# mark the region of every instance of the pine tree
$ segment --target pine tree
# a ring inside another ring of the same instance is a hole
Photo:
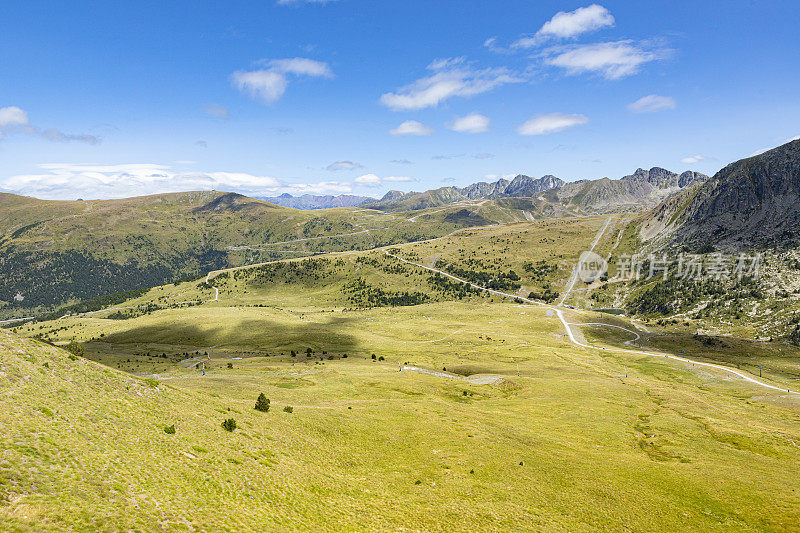
[[[254,409],[263,412],[268,412],[270,407],[270,401],[262,392],[258,397]]]

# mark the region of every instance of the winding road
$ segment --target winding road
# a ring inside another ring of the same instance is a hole
[[[407,264],[440,274],[460,283],[465,283],[473,287],[504,298],[510,298],[516,301],[520,300],[541,308],[552,310],[560,320],[566,332],[569,341],[577,346],[594,350],[598,348],[577,340],[571,327],[564,317],[562,309],[526,298],[492,289],[488,289],[438,269],[410,261],[389,252],[387,248],[383,250],[385,254]],[[649,357],[670,359],[694,365],[715,369],[738,377],[750,383],[769,389],[796,395],[800,394],[800,392],[787,389],[763,382],[741,372],[722,365],[697,361],[673,355],[637,350],[630,350],[615,348],[601,348],[608,351],[633,355],[644,355]],[[599,237],[594,242],[592,248],[598,243]],[[601,231],[604,232],[608,222]]]

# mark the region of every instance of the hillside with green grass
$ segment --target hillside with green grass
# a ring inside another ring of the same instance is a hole
[[[800,397],[794,389],[800,376],[800,349],[778,342],[757,342],[746,336],[697,333],[708,317],[666,321],[643,312],[639,319],[559,306],[559,301],[600,306],[591,296],[605,289],[571,282],[579,253],[592,247],[602,257],[639,247],[628,216],[554,218],[451,230],[440,238],[217,269],[198,279],[180,281],[81,304],[65,313],[0,331],[0,385],[4,454],[0,462],[0,528],[7,530],[128,529],[262,530],[266,529],[361,530],[681,530],[688,523],[701,530],[793,531],[800,517],[797,476],[790,466],[800,461]],[[451,210],[427,215],[441,221]],[[495,203],[485,215],[503,213]]]
[[[58,202],[8,195],[0,196],[0,250],[3,255],[3,275],[0,279],[0,313],[7,317],[50,311],[61,305],[118,292],[164,284],[180,278],[200,277],[210,270],[266,261],[343,250],[355,250],[443,235],[461,227],[463,222],[429,218],[411,222],[401,217],[382,216],[380,212],[347,208],[312,211],[293,210],[235,194],[212,192],[189,192],[118,200],[75,202]]]
[[[797,399],[675,361],[610,352],[631,336],[592,326],[581,328],[594,349],[577,348],[567,340],[556,317],[543,308],[484,299],[343,311],[291,301],[281,308],[207,303],[185,309],[166,309],[123,320],[80,315],[45,324],[49,338],[63,345],[75,338],[85,349],[84,357],[0,331],[3,444],[0,525],[5,530],[122,529],[190,529],[439,530],[512,529],[516,530],[681,529],[687,520],[704,530],[792,530],[800,517],[796,476],[788,466],[800,460]],[[571,311],[567,319],[573,323],[605,321],[604,315]],[[268,412],[253,409],[261,393],[270,400]],[[771,382],[784,383],[788,377],[770,374]],[[410,367],[439,372],[426,375]]]

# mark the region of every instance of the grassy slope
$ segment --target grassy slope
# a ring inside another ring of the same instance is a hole
[[[409,308],[356,311],[349,316],[287,313],[268,309],[207,307],[181,311],[168,310],[113,324],[98,318],[72,318],[87,332],[105,328],[118,351],[148,339],[162,347],[221,343],[204,376],[175,364],[161,373],[158,388],[87,360],[70,361],[63,352],[2,332],[4,475],[0,524],[6,529],[61,529],[65,524],[104,529],[151,528],[154,523],[176,530],[186,523],[205,529],[406,529],[451,530],[500,529],[597,530],[601,529],[676,530],[688,524],[699,530],[791,530],[800,518],[796,475],[787,467],[800,459],[797,409],[780,398],[716,376],[663,362],[574,349],[560,335],[557,321],[539,309],[483,301],[457,304],[443,302]],[[397,370],[398,359],[429,367],[498,374],[508,379],[503,387],[480,386]],[[255,398],[263,390],[272,401],[273,409],[265,415],[251,409]],[[314,347],[313,359],[288,357],[289,348]],[[229,435],[218,426],[225,417],[235,417],[240,429]],[[174,436],[163,433],[162,425],[176,423]],[[370,361],[373,352],[386,357],[386,362]],[[286,404],[295,407],[292,415],[281,411]],[[336,359],[319,358],[323,348]],[[271,356],[247,354],[260,348]],[[618,379],[626,366],[631,379]]]
[[[345,208],[311,211],[298,211],[243,197],[213,192],[191,192],[106,201],[76,202],[52,202],[10,195],[0,196],[0,247],[5,255],[4,274],[0,280],[0,307],[6,306],[3,315],[30,314],[30,310],[116,291],[161,284],[181,275],[218,268],[337,250],[366,249],[381,245],[447,234],[459,227],[459,223],[448,223],[434,217],[412,222],[402,217],[380,216],[375,212]],[[263,244],[308,239],[290,244],[291,253],[282,245],[263,246]],[[250,246],[257,249],[227,250],[231,246]],[[12,299],[18,293],[27,299],[19,302]]]
[[[65,353],[2,333],[2,375],[4,447],[1,523],[6,529],[61,529],[65,524],[108,529],[165,527],[179,530],[185,522],[204,529],[351,529],[668,530],[793,530],[800,519],[800,487],[792,467],[800,458],[800,413],[796,399],[673,361],[577,348],[567,342],[556,318],[544,310],[475,296],[458,302],[438,301],[411,307],[348,310],[340,289],[352,275],[389,290],[414,288],[432,293],[422,272],[388,272],[380,251],[335,256],[328,267],[309,269],[309,275],[233,276],[217,279],[221,299],[188,308],[160,310],[125,320],[104,319],[110,311],[17,328],[23,334],[45,333],[56,342],[86,341],[87,356],[106,365],[160,379],[158,388],[86,360],[69,361]],[[400,253],[424,261],[460,261],[475,254],[503,252],[511,268],[538,259],[570,261],[592,241],[604,218],[470,230],[434,242],[402,246]],[[191,282],[156,288],[127,306],[213,298],[213,290]],[[501,386],[482,386],[397,370],[399,361],[434,369],[504,376]],[[603,328],[584,328],[584,336],[598,346],[615,346],[631,337]],[[784,372],[766,378],[789,386],[800,357],[783,355]],[[206,376],[180,362],[195,351],[211,354]],[[568,321],[631,324],[601,314],[571,311]],[[267,415],[251,410],[256,396],[263,391],[273,402]],[[701,356],[717,360],[737,345],[705,349]],[[241,429],[225,434],[220,422],[232,415]],[[570,272],[561,268],[550,281],[563,285]],[[176,435],[165,435],[162,426],[176,423]],[[386,360],[372,362],[373,352]]]

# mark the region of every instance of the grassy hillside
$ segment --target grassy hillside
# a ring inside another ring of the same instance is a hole
[[[290,209],[235,194],[215,192],[189,192],[108,201],[66,202],[45,201],[12,195],[0,195],[0,252],[4,253],[0,281],[0,319],[54,312],[58,307],[106,295],[164,284],[177,279],[195,279],[210,270],[345,250],[361,250],[441,236],[463,228],[562,216],[569,213],[537,199],[512,199],[472,202],[407,213],[388,214],[369,209],[341,208],[307,211]],[[84,310],[97,308],[91,303]]]
[[[363,249],[446,234],[461,226],[459,221],[447,222],[436,218],[410,222],[404,218],[381,216],[379,212],[344,208],[314,211],[299,211],[232,194],[213,192],[191,192],[117,200],[82,202],[52,202],[10,195],[0,196],[0,249],[3,259],[0,281],[0,314],[11,316],[45,310],[68,302],[131,289],[159,285],[184,276],[196,276],[209,270],[257,262],[340,250]]]
[[[48,346],[0,331],[3,444],[0,525],[5,530],[118,529],[185,529],[443,530],[508,529],[519,530],[680,529],[689,521],[702,530],[792,530],[800,518],[797,479],[789,467],[800,460],[797,401],[679,363],[577,348],[566,341],[557,319],[544,309],[482,300],[348,311],[288,306],[282,309],[205,304],[187,309],[167,309],[122,321],[89,316],[65,318],[51,339],[86,341],[87,357],[147,377],[146,381]],[[469,381],[398,370],[398,362],[474,377]],[[272,401],[267,414],[252,409],[261,391]],[[597,322],[603,315],[571,313],[570,322]],[[601,335],[590,342],[609,347],[622,339]],[[229,434],[220,425],[226,418],[235,418],[237,429]],[[193,368],[202,359],[206,372]],[[174,424],[175,435],[163,430]]]

